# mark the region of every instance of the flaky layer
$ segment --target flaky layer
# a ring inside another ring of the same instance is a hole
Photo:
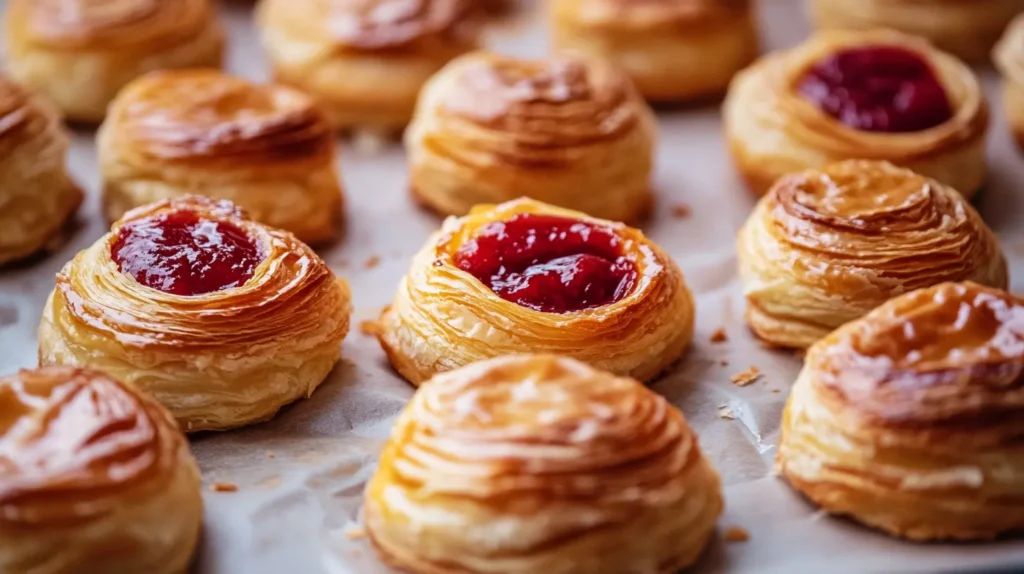
[[[1024,150],[1024,16],[1020,16],[1011,22],[1002,38],[994,50],[993,57],[996,66],[1003,76],[1003,105],[1007,120],[1019,146]]]
[[[546,356],[516,356],[487,361],[435,377],[419,390],[396,424],[374,476],[367,487],[364,517],[372,542],[387,562],[419,574],[509,574],[547,572],[554,574],[671,573],[694,562],[708,540],[723,506],[718,476],[700,452],[697,439],[678,410],[634,380],[618,378],[569,359]]]

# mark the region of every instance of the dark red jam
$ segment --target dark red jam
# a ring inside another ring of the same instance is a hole
[[[636,282],[637,272],[633,263],[622,255],[621,238],[610,230],[574,219],[546,215],[520,214],[506,221],[492,223],[483,227],[480,234],[465,243],[455,255],[455,264],[487,285],[502,298],[527,308],[550,313],[563,313],[599,307],[618,301],[630,292]]]
[[[944,123],[952,117],[953,111],[945,90],[928,63],[914,52],[894,46],[877,46],[846,49],[838,52],[819,62],[804,75],[798,86],[799,93],[824,111],[852,128],[864,131],[893,133],[921,131]]]
[[[231,223],[202,219],[196,213],[183,210],[135,221],[122,227],[112,249],[112,258],[118,265],[121,272],[131,275],[141,284],[171,294],[191,296],[204,294],[240,286],[250,279],[263,257],[257,244],[241,229]]]

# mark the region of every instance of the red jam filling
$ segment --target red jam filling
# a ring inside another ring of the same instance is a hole
[[[122,227],[112,249],[112,258],[118,265],[121,272],[129,274],[141,284],[170,294],[192,296],[204,294],[240,286],[250,279],[263,257],[259,248],[242,229],[230,223],[203,219],[192,211],[178,211],[132,222]]]
[[[857,47],[840,51],[819,62],[806,73],[799,83],[798,88],[800,94],[849,127],[864,131],[894,133],[919,131],[934,127],[948,121],[953,115],[952,107],[944,89],[930,66],[918,54],[902,48],[890,46]]]
[[[520,214],[506,221],[490,223],[482,228],[481,233],[460,248],[454,258],[456,266],[471,274],[504,299],[534,310],[552,313],[563,313],[599,307],[616,302],[628,294],[636,282],[637,272],[633,263],[621,254],[621,238],[610,230],[574,219],[546,215]]]

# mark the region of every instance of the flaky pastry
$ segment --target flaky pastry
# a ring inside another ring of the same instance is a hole
[[[326,117],[308,96],[290,88],[274,85],[258,85],[211,70],[158,71],[130,83],[116,98],[98,135],[98,152],[104,184],[104,201],[108,220],[115,221],[130,209],[159,200],[194,194],[229,200],[245,208],[254,220],[292,232],[304,243],[322,243],[337,236],[342,220],[342,194],[335,168],[335,145],[333,132]]]
[[[185,574],[196,546],[203,514],[198,468],[174,419],[158,403],[136,389],[95,371],[49,366],[0,379],[0,572],[7,574],[79,574],[87,572],[130,574]]]
[[[611,60],[629,74],[639,90],[647,99],[658,101],[685,101],[722,94],[734,74],[749,64],[757,56],[758,38],[750,0],[554,0],[550,3],[553,38],[555,47],[580,51]]]
[[[1012,21],[993,53],[995,63],[1003,77],[1003,85],[1002,100],[1007,120],[1019,147],[1024,151],[1024,12],[1021,16]]]
[[[968,280],[999,288],[1007,287],[1007,265],[996,237],[977,213],[956,191],[935,181],[887,163],[864,160],[847,160],[819,170],[811,170],[783,177],[758,204],[739,233],[737,246],[741,281],[748,304],[747,321],[758,336],[772,344],[802,348],[810,345],[838,326],[859,317],[897,295],[944,282]]]
[[[82,201],[84,195],[68,174],[65,165],[65,158],[69,143],[58,110],[44,98],[29,93],[0,75],[0,265],[23,258],[41,250],[59,246],[63,241],[65,223],[74,215]]]
[[[415,117],[405,136],[412,192],[418,200],[443,215],[464,215],[476,204],[503,202],[525,196],[614,221],[635,221],[648,212],[651,202],[650,182],[657,128],[652,113],[625,75],[603,60],[576,56],[562,56],[546,60],[522,60],[481,52],[456,59],[425,86]]]
[[[453,58],[476,48],[478,44],[480,7],[476,0],[262,0],[257,8],[257,19],[264,45],[270,56],[276,80],[295,86],[321,99],[335,126],[341,129],[356,128],[392,133],[405,127],[411,118],[419,91],[428,78]]]
[[[385,562],[415,574],[672,574],[694,562],[708,541],[723,505],[719,477],[700,450],[697,438],[677,409],[638,382],[599,371],[574,360],[546,355],[526,355],[493,359],[436,376],[420,388],[395,425],[376,472],[365,490],[364,522],[372,543]]]
[[[70,120],[95,123],[102,121],[107,107],[121,88],[140,75],[153,70],[199,66],[220,67],[224,43],[223,34],[209,0],[9,0],[7,7],[3,37],[8,74],[20,83],[51,98]]]
[[[467,217],[449,217],[414,259],[409,273],[402,280],[392,305],[380,316],[377,337],[398,372],[416,386],[436,374],[492,357],[518,353],[553,353],[575,358],[605,370],[646,381],[656,376],[682,355],[693,338],[695,302],[675,262],[637,229],[525,199],[494,206],[478,206]]]
[[[230,202],[190,197],[139,207],[114,224],[110,232],[69,262],[56,277],[56,288],[47,301],[40,328],[40,364],[84,365],[99,368],[147,392],[168,407],[186,431],[220,430],[269,419],[284,405],[310,394],[322,383],[339,358],[341,343],[347,333],[351,306],[347,284],[336,277],[319,257],[291,234],[256,224]]]
[[[971,283],[948,283],[899,296],[860,319],[844,325],[811,348],[784,412],[777,464],[782,474],[798,490],[831,513],[847,515],[890,534],[914,540],[955,539],[987,539],[1024,528],[1024,469],[1019,447],[1024,436],[1024,302],[1008,293]]]
[[[753,192],[763,195],[779,176],[809,168],[819,168],[842,159],[868,159],[889,161],[935,179],[970,197],[982,186],[988,173],[984,146],[989,117],[986,99],[973,72],[959,60],[932,47],[925,40],[891,31],[822,31],[798,46],[766,55],[734,78],[723,108],[726,135],[735,162]]]

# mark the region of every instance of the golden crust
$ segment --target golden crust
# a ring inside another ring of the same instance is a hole
[[[24,85],[50,97],[70,120],[97,123],[104,118],[107,106],[121,88],[140,75],[153,70],[199,66],[220,66],[223,52],[223,34],[209,0],[60,0],[11,0],[8,4],[3,35],[7,56],[7,68],[12,77]]]
[[[1003,89],[1002,100],[1007,120],[1019,146],[1024,151],[1024,13],[1011,22],[1006,31],[994,50],[993,56],[996,66],[1003,76]]]
[[[999,288],[1007,287],[1007,266],[996,237],[973,208],[954,189],[889,163],[850,159],[825,168],[784,176],[759,203],[738,235],[738,255],[741,280],[748,303],[747,320],[757,335],[775,345],[805,348],[835,328],[861,316],[896,295],[947,281],[973,281]]]
[[[968,67],[954,57],[939,51],[923,40],[891,31],[876,30],[868,32],[823,31],[794,48],[769,54],[736,76],[732,83],[723,108],[725,130],[734,161],[753,192],[762,196],[781,175],[811,168],[819,168],[842,159],[868,159],[888,161],[949,185],[970,199],[982,185],[987,175],[987,163],[984,147],[988,124],[988,106],[977,79]],[[954,114],[950,120],[933,128],[909,133],[882,133],[861,131],[848,127],[799,95],[793,87],[808,67],[836,51],[850,46],[892,45],[917,52],[932,65],[953,106]]]
[[[111,105],[109,116],[97,135],[107,218],[116,222],[127,210],[156,201],[194,194],[229,200],[243,207],[257,221],[290,231],[305,243],[322,243],[337,236],[342,222],[342,192],[335,170],[335,141],[327,117],[310,98],[293,89],[274,85],[258,85],[211,70],[153,72],[129,84]]]
[[[845,325],[812,347],[785,409],[777,467],[794,486],[829,512],[849,515],[866,524],[908,539],[986,539],[1024,527],[1024,470],[1018,454],[1024,431],[1024,302],[1008,293],[970,283],[948,283],[899,296],[860,319]]]
[[[0,75],[0,265],[29,256],[41,250],[58,247],[64,240],[63,228],[82,202],[83,194],[67,173],[65,163],[68,140],[61,124],[59,112],[42,98],[28,93]]]
[[[412,191],[418,199],[436,211],[448,215],[464,215],[476,204],[505,202],[526,195],[538,200],[580,211],[592,216],[617,221],[635,221],[648,212],[651,202],[650,181],[656,136],[653,114],[621,72],[601,60],[568,56],[536,61],[515,59],[482,52],[458,58],[432,79],[424,89],[415,118],[406,133]]]
[[[631,77],[639,90],[647,99],[658,101],[681,101],[698,99],[723,93],[733,75],[752,61],[757,56],[758,38],[754,16],[749,0],[555,0],[550,3],[553,40],[556,47],[584,52],[611,60]]]
[[[202,515],[198,468],[176,423],[163,407],[137,390],[96,371],[49,366],[0,379],[0,572],[35,574],[76,574],[84,571],[159,574],[183,574],[196,547]]]
[[[478,206],[467,217],[447,219],[439,232],[434,234],[415,258],[408,275],[401,280],[394,302],[381,316],[378,332],[381,345],[398,372],[416,386],[434,375],[487,358],[518,353],[553,353],[574,358],[616,374],[650,381],[681,356],[693,338],[695,302],[675,262],[637,229],[521,198],[498,206]],[[611,230],[623,239],[624,253],[634,264],[639,274],[638,283],[624,299],[602,307],[564,314],[539,312],[502,299],[481,282],[455,265],[453,258],[462,244],[488,223],[506,220],[520,213],[550,214],[584,220]]]
[[[1024,11],[1024,0],[808,0],[809,12],[814,26],[819,29],[869,30],[880,28],[887,28],[926,38],[939,48],[966,60],[975,61],[987,60],[991,47],[1011,18]]]
[[[410,120],[419,90],[429,77],[453,58],[477,48],[481,7],[473,0],[262,0],[257,9],[257,21],[278,81],[295,86],[321,99],[336,128],[369,128],[386,131],[400,130]]]
[[[269,419],[284,405],[309,395],[321,384],[339,358],[341,343],[347,333],[351,309],[348,285],[336,277],[316,254],[290,234],[254,223],[230,202],[189,197],[134,209],[112,227],[111,232],[80,253],[57,275],[57,286],[46,303],[39,335],[39,364],[89,365],[103,370],[153,395],[173,413],[186,431],[221,430]],[[139,285],[131,275],[121,273],[110,251],[121,227],[128,222],[180,210],[194,211],[204,218],[229,222],[243,230],[260,246],[265,258],[248,281],[240,287],[194,296],[174,295]]]
[[[677,409],[636,381],[601,372],[573,360],[546,355],[524,355],[490,360],[437,376],[420,388],[397,422],[365,494],[364,520],[370,538],[384,561],[415,574],[535,574],[619,574],[625,572],[671,573],[694,563],[709,539],[723,504],[719,477],[700,451],[697,438]]]

